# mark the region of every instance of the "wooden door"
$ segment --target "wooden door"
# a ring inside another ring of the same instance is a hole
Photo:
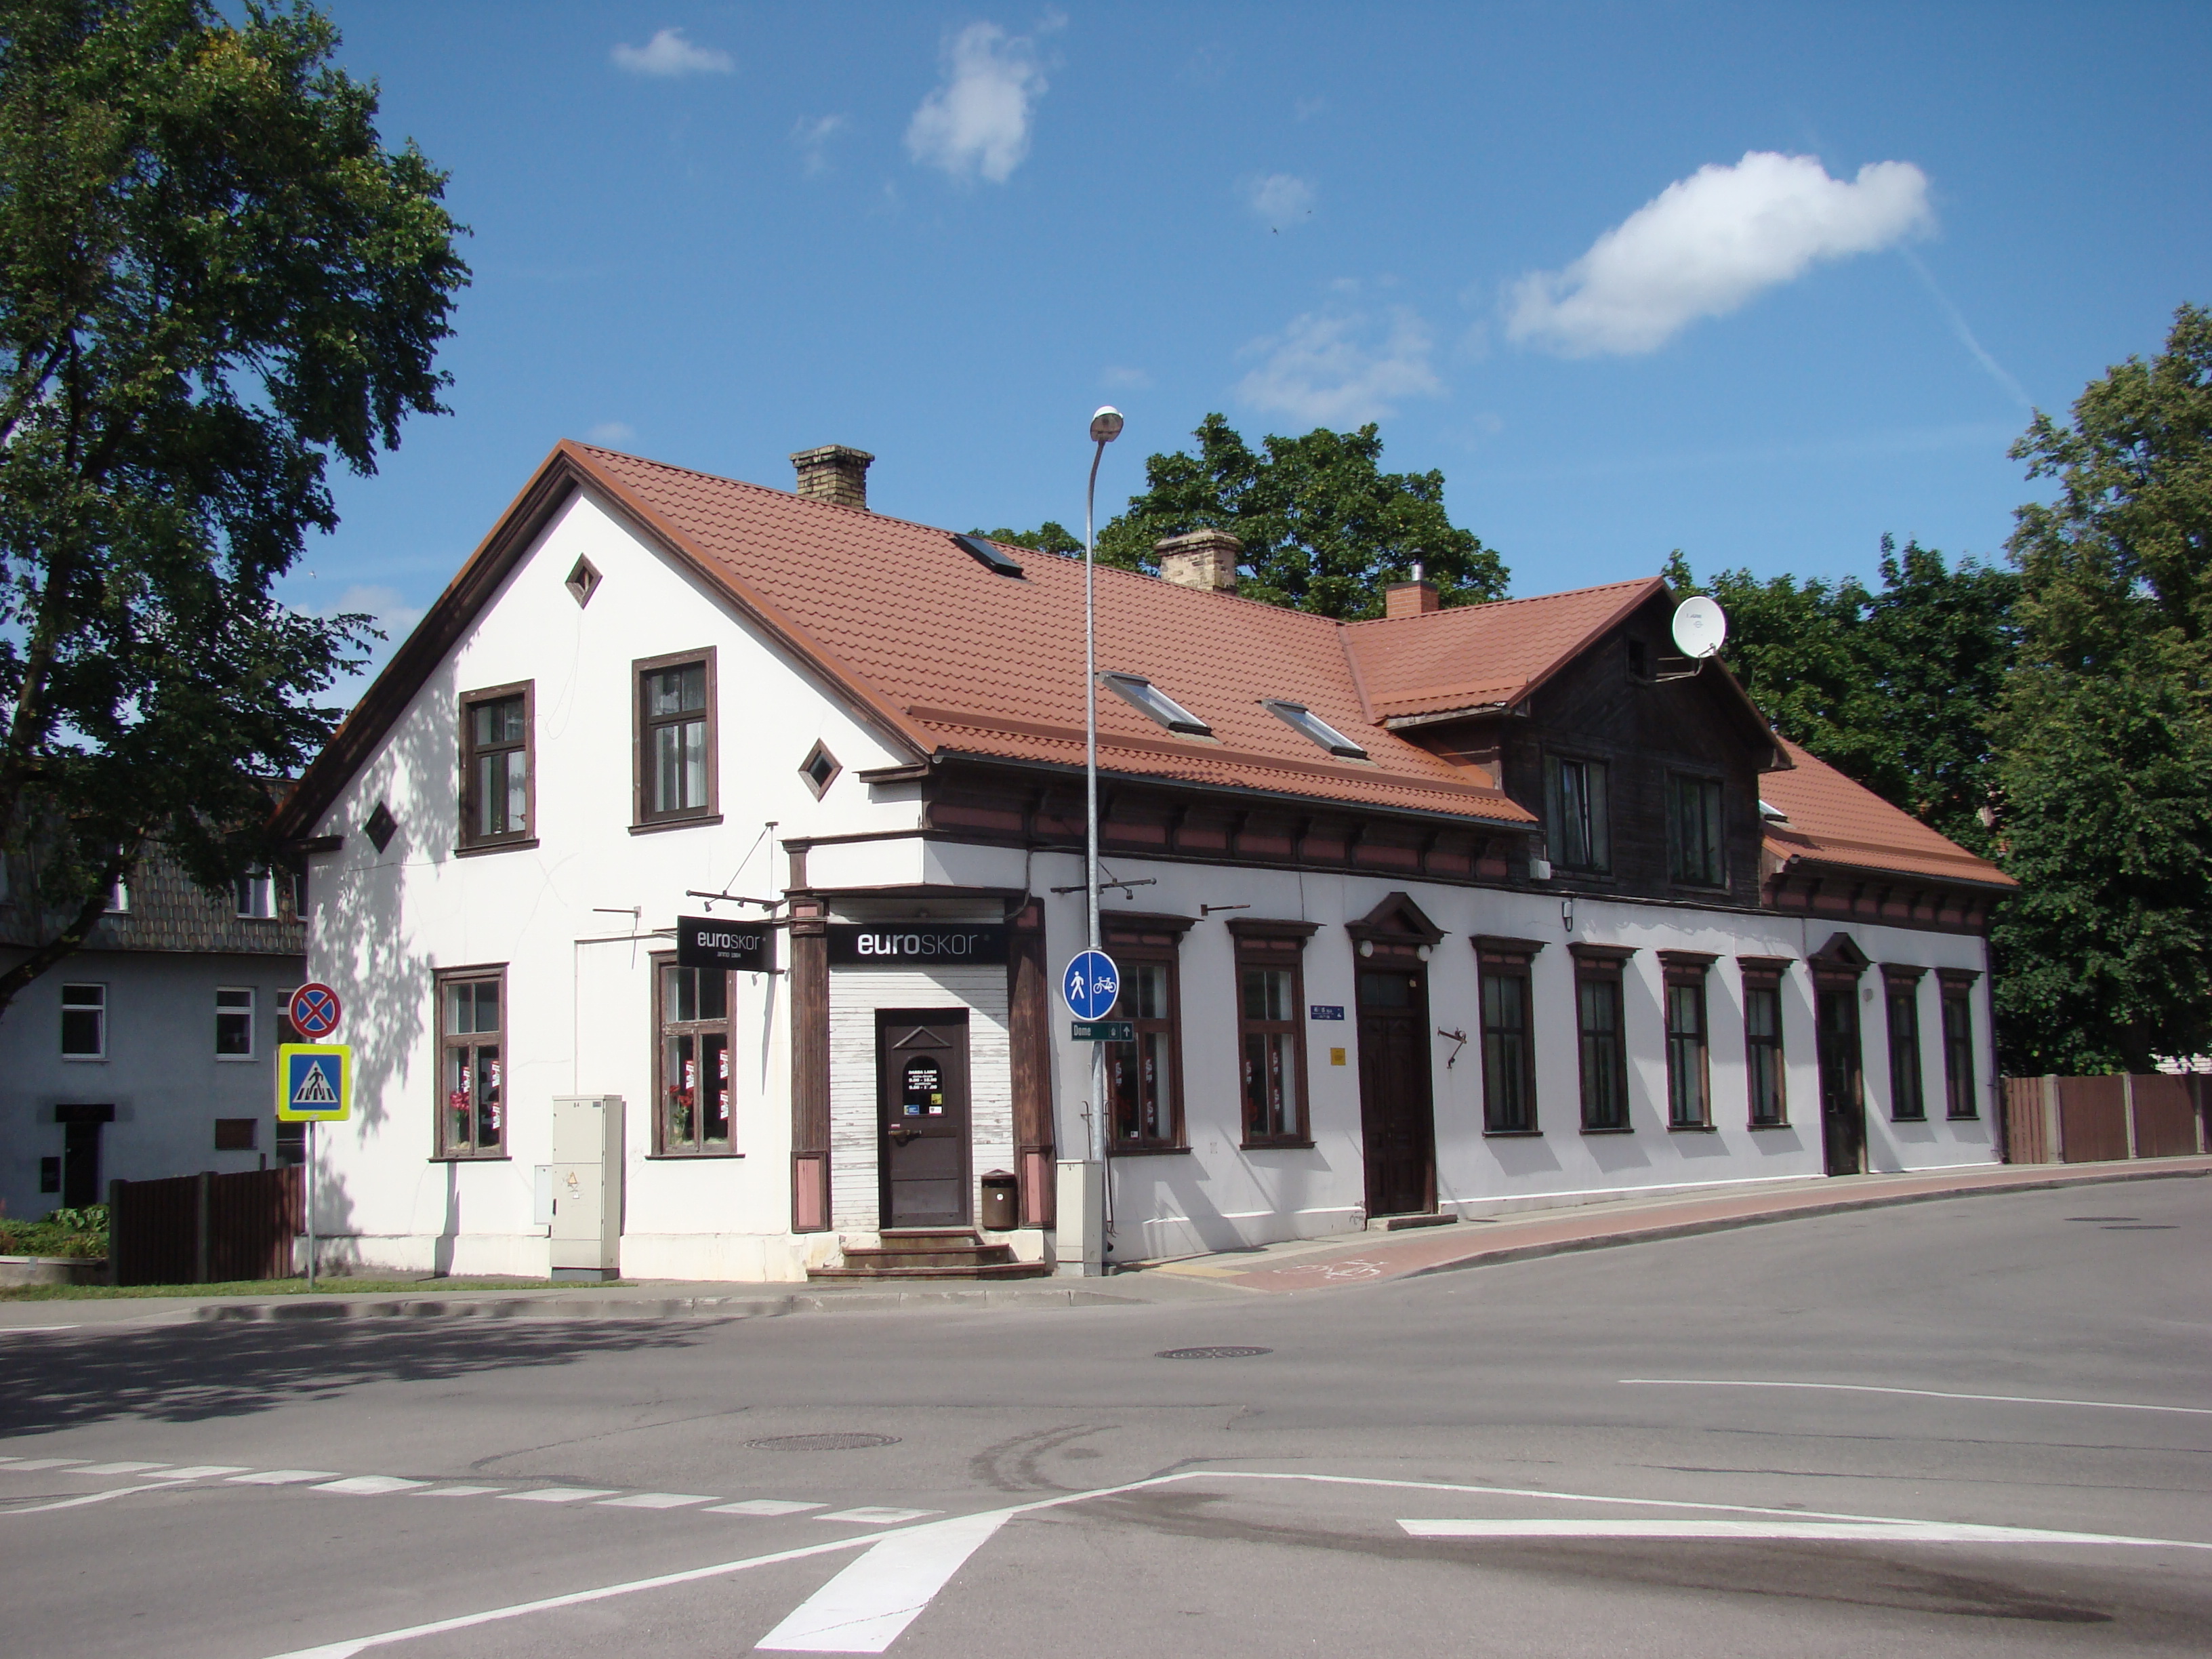
[[[62,1203],[64,1207],[82,1208],[105,1201],[100,1176],[102,1123],[97,1120],[65,1121]]]
[[[1370,1216],[1428,1212],[1433,1209],[1433,1121],[1425,974],[1412,966],[1361,969],[1357,975],[1361,1103],[1367,1209]]]
[[[1849,982],[1817,988],[1818,1054],[1826,1174],[1832,1176],[1857,1174],[1864,1170],[1865,1133],[1861,1036],[1856,986]]]
[[[968,1024],[964,1010],[890,1012],[879,1015],[879,1225],[884,1229],[962,1227],[972,1223],[969,1188],[969,1102]]]

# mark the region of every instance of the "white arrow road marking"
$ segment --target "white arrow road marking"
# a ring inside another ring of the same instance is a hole
[[[1673,1386],[1834,1391],[1929,1398],[1982,1403],[2011,1403],[2212,1416],[2212,1407],[2205,1407],[1941,1391],[1929,1389],[1814,1382],[1668,1378],[1620,1378],[1622,1386]]]
[[[970,1556],[1011,1517],[1014,1510],[1004,1510],[961,1516],[883,1537],[772,1630],[757,1645],[759,1650],[882,1654],[927,1606]]]
[[[1397,1523],[1411,1536],[1426,1538],[1534,1538],[1870,1540],[1957,1543],[2123,1546],[2212,1549],[2212,1544],[2162,1539],[1956,1523],[1880,1522],[1671,1520],[1401,1520]]]

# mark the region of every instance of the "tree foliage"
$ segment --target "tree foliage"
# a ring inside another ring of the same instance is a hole
[[[1018,531],[1004,527],[987,532],[981,529],[972,530],[969,533],[994,542],[1024,547],[1060,556],[1080,556],[1084,550],[1084,543],[1056,521],[1046,520],[1037,530]]]
[[[1508,572],[1498,556],[1470,532],[1452,526],[1445,511],[1443,473],[1383,473],[1379,467],[1382,445],[1374,423],[1347,434],[1319,428],[1300,438],[1267,436],[1255,453],[1219,414],[1208,414],[1196,428],[1197,453],[1153,453],[1146,463],[1146,486],[1098,535],[1098,558],[1131,568],[1155,570],[1154,545],[1160,539],[1206,527],[1229,530],[1243,542],[1239,592],[1256,599],[1346,619],[1380,616],[1387,584],[1407,578],[1418,562],[1449,605],[1499,599],[1506,592]]]
[[[2063,427],[2040,413],[2011,453],[2058,485],[2056,501],[2022,507],[2008,547],[2021,574],[2021,649],[1998,712],[2005,865],[2024,884],[1994,932],[2004,970],[1997,1000],[2008,1047],[2024,1070],[2146,1069],[2156,1055],[2201,1054],[2212,1045],[2212,313],[2186,305],[2177,314],[2164,351],[2148,364],[2132,357],[2087,387]]]
[[[321,745],[337,712],[312,704],[371,631],[362,617],[307,617],[276,603],[270,586],[300,556],[307,531],[336,526],[325,468],[332,457],[366,474],[410,414],[441,411],[434,354],[466,274],[441,198],[444,179],[412,146],[386,151],[375,131],[376,91],[331,66],[336,32],[311,6],[246,4],[234,24],[207,0],[0,0],[0,848],[33,855],[52,933],[0,980],[0,1003],[83,939],[115,878],[155,842],[210,888],[266,859],[267,780],[292,773]]]
[[[1850,577],[1833,581],[1782,575],[1761,580],[1745,569],[1722,570],[1701,587],[1678,550],[1666,573],[1676,592],[1710,592],[1730,618],[1723,659],[1782,733],[1948,836],[1986,854],[1994,849],[1990,827],[1996,787],[1993,725],[2004,675],[2014,653],[2017,630],[2012,617],[2021,583],[2015,573],[1966,557],[1948,564],[1940,552],[1883,538],[1876,589]]]

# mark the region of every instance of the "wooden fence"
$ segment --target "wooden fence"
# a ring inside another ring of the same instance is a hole
[[[204,1283],[291,1277],[294,1271],[294,1240],[303,1228],[303,1170],[295,1166],[233,1174],[212,1173],[143,1182],[110,1182],[110,1258],[117,1285]]]
[[[2120,1076],[2006,1078],[2002,1080],[2006,1159],[2013,1164],[2081,1163],[2185,1156],[2207,1152],[2208,1085],[2212,1079],[2151,1073]]]

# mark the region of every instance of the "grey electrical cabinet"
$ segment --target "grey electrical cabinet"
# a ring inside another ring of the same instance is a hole
[[[550,1238],[550,1277],[556,1280],[600,1280],[618,1278],[623,1207],[623,1098],[616,1096],[555,1097],[552,1115],[552,1210]]]

